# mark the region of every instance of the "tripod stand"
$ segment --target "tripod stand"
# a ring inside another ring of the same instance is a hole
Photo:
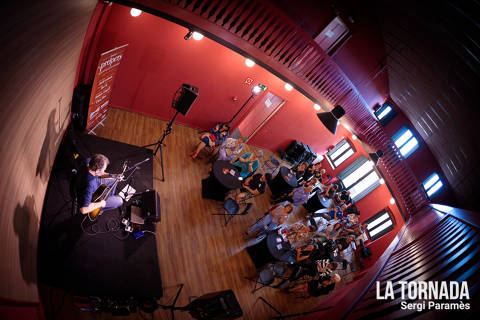
[[[166,146],[163,142],[167,135],[171,133],[172,131],[172,125],[175,119],[180,111],[177,110],[173,117],[169,122],[166,127],[162,136],[157,142],[143,146],[143,148],[151,147],[152,146],[156,146],[153,154],[155,157],[159,149],[160,151],[161,164],[162,176],[162,181],[165,181],[164,171],[163,154],[163,146],[167,147]]]

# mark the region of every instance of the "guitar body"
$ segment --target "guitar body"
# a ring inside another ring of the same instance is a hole
[[[92,198],[91,202],[98,202],[102,200],[105,200],[109,189],[106,185],[102,184],[97,188],[97,189],[92,196]],[[88,216],[91,221],[95,221],[98,216],[103,208],[98,208],[88,213]]]

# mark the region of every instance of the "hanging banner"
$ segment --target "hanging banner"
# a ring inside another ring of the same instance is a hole
[[[101,54],[98,64],[90,97],[87,125],[86,129],[89,133],[105,120],[107,112],[111,93],[115,76],[124,54],[126,48],[128,44],[110,50]]]

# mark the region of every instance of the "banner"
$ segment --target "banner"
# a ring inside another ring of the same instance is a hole
[[[128,44],[110,50],[101,54],[98,64],[95,76],[89,103],[87,125],[86,130],[90,132],[106,119],[109,102],[115,76],[124,54],[124,52]]]

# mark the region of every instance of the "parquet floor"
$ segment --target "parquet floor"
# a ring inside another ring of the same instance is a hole
[[[173,125],[173,132],[165,139],[166,147],[164,151],[165,183],[161,181],[161,169],[159,155],[154,159],[154,187],[159,193],[161,205],[161,222],[157,223],[156,232],[159,262],[165,295],[160,302],[167,304],[172,300],[180,283],[186,284],[177,304],[179,306],[188,305],[190,296],[200,296],[207,293],[229,289],[233,290],[244,312],[243,319],[269,319],[276,314],[257,299],[260,295],[283,313],[288,314],[306,311],[319,304],[323,298],[299,299],[283,291],[271,288],[263,288],[252,295],[253,283],[244,278],[256,276],[255,267],[244,247],[245,243],[243,232],[266,211],[270,202],[270,191],[254,199],[254,208],[247,216],[237,216],[225,227],[222,216],[212,216],[218,209],[221,203],[201,198],[201,180],[208,176],[211,164],[205,159],[193,160],[188,154],[198,142],[198,130],[179,125]],[[162,134],[167,122],[153,118],[117,109],[111,109],[103,127],[97,129],[97,135],[106,138],[139,146],[155,142]],[[58,314],[68,315],[73,318],[89,318],[93,315],[72,310],[63,310],[70,308],[70,304],[62,302],[58,309],[56,318],[62,318]],[[154,314],[154,319],[170,319],[169,311],[157,310]],[[174,314],[176,319],[192,319],[188,313],[178,311]],[[270,158],[271,152],[264,151],[264,159]],[[299,212],[290,219],[299,219],[303,212]],[[103,313],[99,318],[106,319],[112,316]],[[140,318],[139,315],[131,315],[128,319]],[[252,146],[246,146],[248,151],[254,150]]]

